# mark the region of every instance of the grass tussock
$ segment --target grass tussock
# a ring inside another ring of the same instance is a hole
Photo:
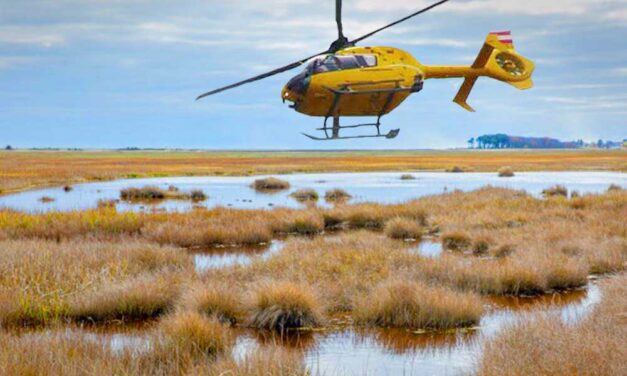
[[[151,274],[141,275],[136,278],[117,284],[108,285],[89,293],[84,293],[70,301],[67,316],[75,321],[98,322],[105,322],[120,321],[124,322],[141,320],[159,316],[173,308],[174,304],[180,294],[180,280],[181,276],[170,273],[159,273],[155,275]]]
[[[453,173],[462,173],[466,171],[465,169],[459,166],[454,166],[449,168],[448,169],[447,167],[446,172]]]
[[[481,299],[475,294],[457,292],[448,288],[434,287],[419,283],[399,280],[385,283],[374,291],[366,300],[358,303],[355,316],[359,322],[385,327],[444,329],[468,326],[477,324],[483,312]]]
[[[424,231],[422,225],[413,220],[406,219],[402,218],[394,218],[386,222],[384,231],[387,236],[393,239],[409,239],[420,240]]]
[[[176,352],[182,357],[189,357],[194,358],[204,356],[214,358],[221,354],[225,353],[234,345],[234,339],[228,328],[218,321],[196,312],[188,311],[176,313],[166,317],[159,323],[159,330],[162,337],[159,346],[159,351],[166,352]]]
[[[505,167],[501,167],[498,171],[498,176],[501,177],[512,177],[515,175],[513,170],[512,168],[508,166],[503,166]]]
[[[607,191],[610,192],[618,191],[619,192],[623,190],[623,188],[619,185],[615,184],[611,184],[608,188]]]
[[[251,187],[257,191],[263,192],[270,191],[274,191],[285,190],[290,188],[289,182],[273,177],[268,177],[266,178],[258,179],[254,181]]]
[[[283,332],[289,329],[318,326],[321,322],[318,303],[315,297],[309,291],[307,287],[293,283],[285,282],[268,284],[258,289],[253,299],[253,310],[250,325],[257,328],[272,330]]]
[[[242,294],[235,288],[226,284],[218,284],[210,286],[206,286],[201,283],[189,289],[183,296],[179,305],[184,310],[192,311],[204,314],[210,317],[214,317],[221,322],[227,324],[234,325],[242,320],[245,315],[243,304]]]
[[[199,202],[204,201],[209,197],[201,190],[198,189],[190,191],[189,195],[190,199],[194,202]]]
[[[549,188],[543,189],[542,193],[544,197],[568,197],[568,191],[566,187],[562,185],[556,185],[554,186]]]
[[[531,320],[523,320],[504,330],[486,344],[483,356],[479,363],[478,376],[507,375],[517,376],[528,375],[625,375],[625,360],[627,356],[627,328],[624,314],[627,307],[627,277],[621,276],[607,284],[604,290],[602,301],[582,320],[574,324],[565,324],[559,317],[547,315]]]
[[[442,235],[442,242],[443,248],[448,250],[462,252],[469,248],[472,244],[472,241],[469,236],[465,233],[457,231],[447,232]]]
[[[112,200],[100,199],[97,203],[97,208],[100,209],[104,209],[111,210],[115,209],[117,204],[116,200]]]
[[[291,197],[300,202],[313,202],[318,200],[319,196],[317,192],[313,189],[300,189],[290,194]]]
[[[334,188],[336,189],[332,189],[325,192],[325,200],[328,202],[343,202],[347,201],[352,197],[349,193],[344,190],[339,188]]]

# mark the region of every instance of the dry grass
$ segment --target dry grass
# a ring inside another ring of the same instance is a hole
[[[504,331],[498,336],[487,343],[483,357],[479,363],[478,376],[500,375],[596,375],[623,375],[627,373],[627,326],[625,320],[625,312],[627,308],[627,277],[621,276],[610,282],[604,290],[602,301],[586,319],[574,324],[564,324],[559,317],[543,316],[531,321],[527,320],[519,322]]]
[[[285,282],[265,284],[258,289],[254,296],[252,316],[250,322],[253,327],[264,329],[275,330],[281,332],[291,329],[307,327],[314,327],[320,325],[321,321],[321,317],[318,311],[319,304],[306,286]]]
[[[498,171],[498,176],[501,177],[512,177],[515,175],[513,170],[512,168],[508,166],[503,166],[505,167],[501,167]]]
[[[68,318],[114,318],[119,319],[136,318],[137,314],[155,313],[157,309],[162,310],[173,303],[174,286],[170,277],[182,270],[192,270],[191,259],[185,254],[173,249],[132,241],[122,244],[88,241],[77,241],[58,243],[35,240],[1,240],[2,260],[0,264],[0,326],[8,326],[28,324],[44,324]]]
[[[263,192],[268,191],[276,191],[289,189],[291,185],[287,181],[272,177],[267,177],[269,178],[264,178],[255,180],[251,186],[251,187],[257,191]]]
[[[310,189],[300,189],[290,194],[290,196],[300,202],[311,202],[316,201],[320,198],[316,190]]]
[[[419,223],[413,220],[402,218],[394,218],[386,222],[384,231],[387,236],[393,239],[409,239],[420,240],[424,231],[423,226]]]
[[[343,205],[331,209],[309,208],[299,210],[283,209],[250,211],[226,209],[200,210],[184,213],[119,213],[111,209],[66,213],[28,214],[0,210],[0,239],[17,244],[36,243],[62,255],[67,244],[80,244],[75,254],[78,260],[92,245],[125,242],[155,241],[164,245],[195,246],[268,242],[277,234],[290,233],[312,235],[332,226],[348,229],[340,237],[289,240],[285,249],[267,259],[258,259],[249,265],[213,271],[201,277],[203,286],[211,287],[226,284],[235,292],[233,298],[223,291],[215,300],[241,299],[238,295],[255,290],[261,283],[285,281],[307,285],[317,300],[319,310],[325,314],[353,311],[356,303],[368,297],[376,286],[393,277],[482,294],[536,294],[557,289],[565,289],[585,284],[590,273],[603,273],[623,270],[627,264],[627,231],[623,220],[627,206],[627,192],[619,191],[579,197],[576,209],[570,200],[561,199],[540,200],[518,191],[486,187],[470,193],[457,192],[424,198],[397,205],[379,205],[375,204]],[[92,282],[85,287],[84,281],[70,276],[67,288],[56,301],[41,306],[38,298],[18,310],[17,320],[45,322],[61,317],[95,321],[156,315],[172,308],[175,293],[166,288],[177,283],[160,283],[148,287],[151,278],[161,278],[160,268],[135,269],[136,264],[127,264],[129,256],[118,265],[100,251],[91,264],[67,263],[70,270],[74,265],[96,277],[103,268],[115,271],[124,265],[134,265],[99,283]],[[352,231],[351,227],[379,228],[392,221],[414,223],[432,234],[440,233],[448,247],[468,251],[464,254],[447,252],[438,258],[425,258],[408,252],[395,242],[368,231]],[[171,260],[155,265],[175,265],[164,274],[186,285],[194,281],[195,273],[186,276],[176,270],[191,270],[191,257],[167,248],[142,243],[155,254],[178,255]],[[13,282],[8,286],[33,285],[28,278]],[[2,291],[6,303],[17,287]],[[146,301],[142,301],[139,291],[144,287],[148,292]],[[52,242],[27,240],[33,238],[61,242],[57,246]],[[42,291],[58,291],[53,286]]]
[[[462,293],[446,288],[428,286],[424,284],[402,280],[396,280],[385,283],[373,291],[369,298],[359,303],[355,315],[358,322],[379,326],[388,327],[419,328],[444,329],[474,325],[478,323],[483,311],[481,299],[476,294]]]

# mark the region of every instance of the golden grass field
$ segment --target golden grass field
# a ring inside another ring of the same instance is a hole
[[[238,330],[289,332],[293,330],[330,330],[339,324],[354,330],[373,327],[432,332],[472,327],[493,307],[491,301],[497,297],[539,295],[586,287],[591,276],[604,276],[602,301],[582,322],[567,326],[550,315],[517,323],[488,342],[483,357],[477,360],[479,375],[624,375],[626,341],[627,191],[616,187],[604,193],[573,197],[554,195],[541,199],[516,190],[487,187],[471,192],[451,192],[394,205],[342,203],[330,208],[307,207],[300,209],[246,210],[222,208],[193,210],[185,213],[143,212],[118,212],[114,204],[83,211],[32,214],[0,209],[0,374],[15,375],[308,375],[302,352],[270,343],[237,360],[232,353]],[[162,153],[2,152],[2,188],[9,191],[44,185],[120,177],[193,174],[230,174],[334,170],[385,170],[446,169],[457,166],[476,171],[496,171],[507,164],[513,170],[625,170],[625,151],[539,152],[453,152],[323,153],[319,159],[312,153]],[[278,238],[285,239],[285,246],[269,258],[255,257],[250,264],[229,266],[202,272],[196,270],[191,249],[237,246],[266,243]],[[148,351],[114,350],[90,337],[82,326],[126,325],[145,321],[155,322],[142,332],[152,343]],[[409,251],[421,237],[444,244],[443,254],[433,258]],[[253,159],[256,170],[248,170]]]
[[[303,172],[376,171],[449,170],[456,166],[464,170],[495,172],[504,166],[508,166],[515,171],[550,171],[585,170],[627,171],[627,150],[508,150],[502,151],[450,150],[446,151],[362,151],[340,152],[268,152],[154,151],[0,151],[0,194],[13,192],[40,187],[119,178],[177,176],[274,174]]]

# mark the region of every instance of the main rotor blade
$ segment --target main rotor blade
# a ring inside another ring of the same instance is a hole
[[[342,0],[336,0],[336,20],[338,31],[338,38],[339,40],[344,39],[343,29],[342,20]]]
[[[317,56],[327,53],[329,51],[325,51],[318,54],[302,59],[298,61],[281,67],[273,70],[254,77],[249,78],[245,80],[220,88],[202,94],[195,99],[197,100],[215,94],[246,84],[250,83],[270,77],[275,75],[281,73],[291,70],[298,67],[310,59]]]
[[[401,19],[382,27],[360,37],[351,41],[351,44],[355,44],[377,33],[396,25],[405,21],[411,18],[426,12],[445,3],[450,0],[442,0],[440,1],[420,10]]]

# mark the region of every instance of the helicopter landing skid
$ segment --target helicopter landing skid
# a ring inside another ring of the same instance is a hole
[[[328,117],[326,117],[322,128],[315,129],[324,132],[324,137],[318,137],[303,133],[303,135],[313,140],[321,141],[353,139],[368,138],[379,138],[394,139],[399,133],[401,129],[392,129],[386,134],[382,134],[380,131],[380,117],[378,118],[376,123],[367,123],[345,126],[341,126],[339,123],[339,117],[334,117],[333,126],[328,128],[327,123]],[[369,126],[376,127],[377,134],[349,136],[340,136],[340,130],[347,129],[365,127],[371,127]]]

